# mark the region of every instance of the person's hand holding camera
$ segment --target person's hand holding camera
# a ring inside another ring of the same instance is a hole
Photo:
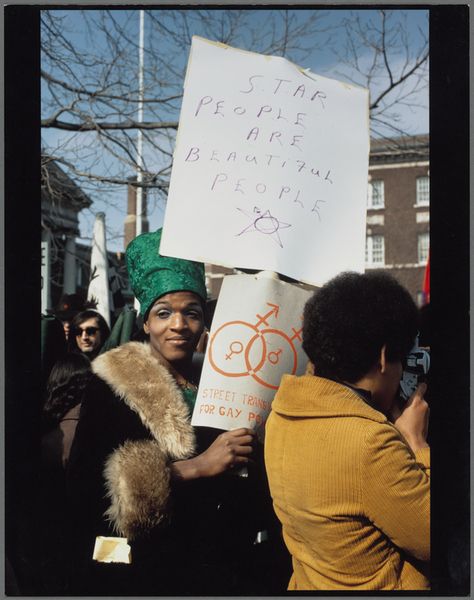
[[[424,383],[419,383],[416,390],[402,408],[396,400],[393,404],[390,412],[392,421],[395,426],[405,438],[413,451],[428,447],[427,439],[430,410],[428,404],[423,397],[428,386]]]

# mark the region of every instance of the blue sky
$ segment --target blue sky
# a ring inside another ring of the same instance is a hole
[[[113,194],[107,197],[99,196],[92,196],[94,202],[90,209],[80,213],[80,224],[81,238],[76,241],[80,243],[90,244],[96,212],[105,212],[108,238],[108,249],[114,251],[123,251],[123,225],[126,214],[127,190],[118,186]],[[301,67],[315,73],[347,82],[346,76],[335,68],[335,56],[331,47],[327,46],[301,61],[295,61]],[[400,110],[405,127],[409,127],[411,133],[418,134],[429,133],[429,112],[428,107],[429,93],[427,88],[418,98],[419,103],[424,104],[423,108],[412,108],[406,107]],[[426,15],[428,10],[403,9],[407,16],[408,31],[414,46],[418,45],[421,38],[419,28],[428,36]],[[73,10],[54,11],[66,16],[74,31],[71,35],[74,42],[79,44],[87,49],[88,41],[81,30],[80,13]],[[351,13],[357,14],[365,20],[377,17],[377,10],[359,10],[332,9],[327,11],[329,24],[337,24]],[[165,202],[150,198],[148,218],[150,223],[150,230],[155,230],[162,225],[165,211]],[[69,133],[51,129],[42,131],[43,142],[55,148]],[[131,37],[135,33],[138,44],[139,28],[139,10],[126,12],[130,18],[127,29]],[[341,30],[336,40],[337,47],[341,50],[344,40],[344,36]],[[257,18],[263,19],[270,11],[260,10]],[[125,11],[116,9],[116,15],[125,18]],[[206,37],[201,30],[196,29],[192,34]],[[361,56],[362,61],[369,59]],[[305,10],[301,13],[311,12]],[[404,56],[400,56],[401,62]]]

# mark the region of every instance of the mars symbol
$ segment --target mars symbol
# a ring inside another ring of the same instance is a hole
[[[270,389],[277,390],[283,373],[295,375],[298,362],[296,349],[294,344],[295,340],[301,341],[301,329],[297,330],[293,327],[290,335],[277,329],[276,323],[279,311],[279,306],[267,302],[270,308],[269,312],[263,316],[257,314],[253,324],[245,321],[229,321],[217,329],[210,342],[208,355],[210,364],[215,371],[227,377],[251,377],[262,385]]]

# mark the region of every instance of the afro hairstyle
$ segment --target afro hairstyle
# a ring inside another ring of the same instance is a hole
[[[314,375],[339,382],[356,383],[372,369],[380,356],[382,348],[386,344],[386,360],[391,361],[403,360],[413,347],[418,331],[418,323],[419,313],[416,305],[409,293],[395,278],[384,272],[377,271],[364,274],[352,272],[345,272],[332,279],[313,295],[307,302],[304,309],[303,336],[303,348],[314,367]]]

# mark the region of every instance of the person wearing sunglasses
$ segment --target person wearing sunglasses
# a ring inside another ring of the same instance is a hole
[[[131,341],[98,356],[92,363],[93,377],[85,392],[71,453],[68,474],[68,492],[77,522],[78,537],[72,542],[78,554],[75,566],[77,573],[70,585],[74,595],[86,596],[213,595],[235,595],[261,576],[254,566],[252,553],[258,532],[263,531],[259,508],[264,479],[255,478],[255,432],[247,427],[221,433],[217,429],[192,427],[191,420],[200,373],[191,359],[205,329],[206,290],[203,264],[159,255],[161,235],[160,231],[138,235],[127,247],[126,258],[131,287],[140,303],[144,333],[148,336],[148,342]],[[248,467],[248,477],[237,476],[242,466]]]
[[[94,310],[85,310],[76,315],[70,325],[70,330],[72,334],[69,341],[69,352],[81,352],[87,355],[90,360],[93,360],[99,353],[106,341],[110,333],[110,329],[101,314]]]

